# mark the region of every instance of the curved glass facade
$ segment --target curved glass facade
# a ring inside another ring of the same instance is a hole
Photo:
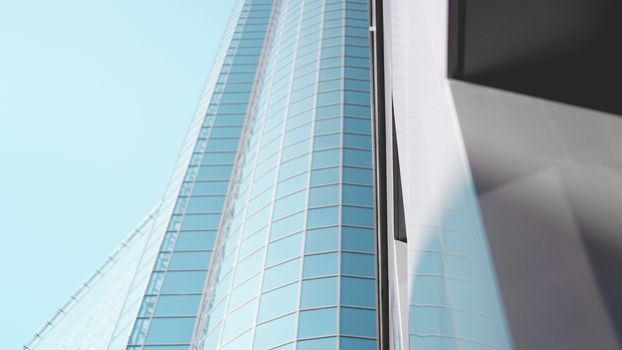
[[[115,294],[115,306],[99,313],[84,307],[70,318],[105,320],[105,331],[87,323],[79,328],[76,321],[63,323],[66,330],[47,342],[72,337],[64,348],[105,350],[302,349],[377,349],[376,275],[376,247],[371,126],[370,65],[367,0],[238,0],[164,198],[150,222],[149,232],[132,252],[132,263],[116,264],[125,277],[105,291]],[[104,336],[95,341],[88,337],[76,343],[73,336],[84,328]]]
[[[209,279],[197,344],[199,349],[376,349],[374,196],[371,142],[368,18],[367,1],[319,0],[286,0],[277,4],[265,68],[257,90],[257,97],[240,152],[234,186],[231,190]]]
[[[175,204],[155,262],[128,344],[127,349],[188,349],[191,341],[208,270],[224,204],[252,91],[272,9],[272,2],[262,1],[249,2],[238,5],[235,11],[233,31],[228,32],[228,47],[220,65],[217,79],[208,83],[206,94],[209,101],[195,139]]]

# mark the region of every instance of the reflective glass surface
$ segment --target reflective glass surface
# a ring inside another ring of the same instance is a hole
[[[207,91],[207,105],[194,141],[188,163],[168,226],[153,266],[153,270],[127,349],[177,349],[188,349],[192,337],[216,238],[248,108],[271,14],[272,2],[256,0],[240,3],[233,18],[234,22],[225,54],[212,91]],[[239,310],[235,316],[240,323],[250,317]],[[227,332],[237,334],[238,327],[228,327]]]
[[[240,144],[239,158],[232,172],[235,179],[223,216],[208,278],[197,342],[200,349],[376,349],[375,240],[368,25],[368,2],[364,0],[284,0],[277,3],[266,44],[255,97],[245,135]],[[271,0],[260,1],[272,5]]]

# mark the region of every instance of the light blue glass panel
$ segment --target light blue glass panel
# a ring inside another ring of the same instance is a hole
[[[306,340],[302,340],[298,342],[297,350],[324,350],[337,349],[337,338],[333,337],[316,339]]]
[[[294,233],[302,230],[304,226],[305,213],[301,212],[277,221],[273,222],[271,230],[270,239],[277,239],[291,233]]]
[[[340,315],[340,329],[342,334],[359,336],[376,337],[376,311],[374,310],[357,309],[353,308],[342,307]]]
[[[332,186],[326,186],[311,188],[309,196],[309,206],[312,207],[318,206],[333,205],[338,204],[339,198],[339,185],[334,185]]]
[[[311,176],[311,185],[318,185],[327,184],[338,183],[339,181],[340,168],[330,168],[313,170]]]
[[[343,203],[348,204],[366,206],[370,206],[374,204],[373,189],[371,186],[363,186],[347,185],[343,185]]]
[[[154,344],[171,343],[189,343],[191,339],[193,329],[195,322],[195,317],[191,318],[156,318],[152,319],[150,328],[145,342]]]
[[[328,278],[312,279],[303,281],[302,286],[301,299],[300,304],[301,308],[308,308],[337,305],[337,285],[338,279],[335,277]]]
[[[316,136],[314,140],[314,150],[327,149],[335,148],[340,147],[341,141],[341,134],[332,134],[330,135]]]
[[[288,342],[294,339],[295,335],[296,314],[292,314],[269,322],[261,324],[257,326],[255,340],[253,350],[262,350],[271,348]]]
[[[304,264],[303,277],[313,277],[333,275],[337,274],[338,258],[338,253],[329,253],[327,254],[323,254],[311,255],[305,256],[304,260]]]
[[[279,199],[274,203],[274,207],[273,218],[280,218],[287,215],[292,214],[305,208],[306,207],[305,202],[307,195],[306,191],[302,191]]]
[[[298,337],[301,338],[317,337],[321,336],[332,335],[336,333],[337,325],[337,308],[327,308],[325,309],[320,309],[304,311],[300,311],[298,330]]]
[[[223,342],[227,342],[237,335],[248,329],[253,326],[257,302],[255,298],[255,301],[248,303],[229,314],[226,320],[225,325],[223,331]]]
[[[375,277],[375,259],[374,255],[363,254],[353,253],[347,253],[343,252],[342,255],[341,264],[342,274],[371,277]]]
[[[328,207],[312,209],[308,210],[308,218],[307,227],[311,228],[316,227],[335,225],[339,223],[339,207]]]
[[[208,252],[176,252],[172,254],[172,258],[171,262],[169,266],[169,270],[199,269],[207,269],[209,265],[211,256],[211,252],[207,251]]]
[[[186,215],[183,220],[181,227],[182,230],[198,230],[213,229],[217,229],[220,218],[220,214],[196,214],[192,215]]]
[[[260,308],[259,309],[258,321],[261,322],[268,320],[287,313],[295,311],[298,303],[298,282],[266,293],[261,296]]]
[[[277,197],[281,197],[287,194],[295,192],[303,189],[307,187],[308,173],[304,173],[295,176],[285,180],[280,181],[277,190]]]
[[[172,272],[167,272],[162,289],[162,293],[198,293],[202,292],[206,275],[206,271],[174,271]]]
[[[197,178],[197,181],[207,181],[224,180],[228,180],[231,174],[232,166],[214,165],[206,166],[200,168]]]
[[[341,154],[341,150],[337,149],[331,150],[313,151],[313,160],[312,164],[313,168],[317,168],[328,167],[332,166],[339,165],[340,161]]]
[[[190,212],[200,213],[219,212],[221,211],[223,206],[225,197],[223,196],[218,196],[198,197],[194,197],[190,198],[187,210]]]
[[[231,310],[235,309],[256,296],[259,292],[261,284],[261,275],[257,275],[235,287],[230,294],[229,309]]]
[[[248,330],[241,335],[229,342],[219,348],[219,350],[230,350],[249,349],[251,345],[253,334],[251,330]],[[212,347],[208,349],[212,349],[216,347]]]
[[[365,208],[357,207],[343,206],[342,212],[343,216],[342,221],[344,225],[349,225],[374,227],[374,213],[372,208]]]
[[[193,194],[226,194],[228,187],[228,181],[214,181],[210,182],[198,182],[194,184],[193,190]]]
[[[155,314],[155,316],[195,316],[201,299],[201,295],[161,295],[158,300],[157,308]]]
[[[261,249],[242,261],[238,263],[237,267],[234,282],[234,286],[249,278],[256,273],[262,268],[263,264],[264,255],[265,249]]]
[[[214,231],[190,231],[184,232],[182,231],[179,235],[176,242],[175,249],[178,250],[212,250],[216,232]]]
[[[268,253],[266,264],[270,266],[297,256],[301,255],[301,250],[303,235],[299,233],[273,242],[269,244]]]
[[[333,251],[338,249],[339,239],[339,228],[335,226],[336,227],[331,227],[316,229],[308,230],[306,234],[305,253],[312,253],[328,251]]]
[[[298,279],[300,274],[300,269],[301,259],[294,259],[294,260],[275,266],[266,270],[264,276],[264,281],[263,290],[268,290],[294,281]]]
[[[348,167],[344,167],[343,172],[343,181],[347,183],[358,184],[362,184],[373,185],[373,173],[371,169],[364,169]]]
[[[348,277],[341,277],[341,304],[343,305],[367,307],[376,307],[376,283],[374,279],[368,279]]]
[[[352,227],[342,227],[342,249],[346,250],[350,250],[368,252],[372,253],[375,252],[375,233],[373,229]]]
[[[340,350],[374,350],[378,349],[377,340],[371,339],[352,338],[346,337],[340,337]],[[446,349],[451,349],[453,348],[437,347],[416,347],[413,349],[439,349],[437,350]]]

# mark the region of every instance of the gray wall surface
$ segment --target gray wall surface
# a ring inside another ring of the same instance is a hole
[[[487,233],[513,339],[517,349],[618,349],[622,320],[622,210],[622,117],[462,82],[452,81],[451,87],[485,227]]]

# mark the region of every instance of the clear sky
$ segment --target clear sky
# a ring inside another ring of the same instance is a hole
[[[19,349],[96,268],[106,256],[148,211],[162,195],[209,70],[234,0],[0,0],[0,208],[2,251],[0,258],[0,349]]]

